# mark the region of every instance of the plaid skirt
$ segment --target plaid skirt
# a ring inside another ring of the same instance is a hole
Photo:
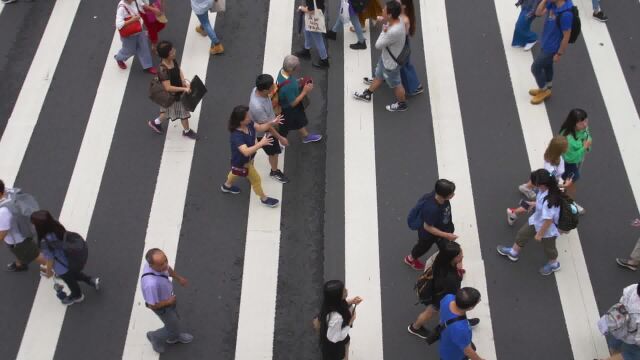
[[[169,119],[174,120],[182,119],[181,120],[190,118],[190,112],[185,109],[181,101],[178,98],[172,105],[167,108],[160,107],[160,113],[165,113]]]

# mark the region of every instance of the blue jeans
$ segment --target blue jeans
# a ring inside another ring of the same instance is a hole
[[[115,56],[115,59],[119,61],[125,61],[132,56],[136,55],[144,70],[153,67],[151,54],[148,39],[144,32],[141,32],[127,37],[121,37],[122,47]]]
[[[205,31],[210,39],[212,44],[215,45],[219,44],[220,42],[214,30],[211,25],[208,14],[208,12],[204,12],[206,13],[200,15],[196,14],[197,17],[202,27]]]
[[[531,25],[535,17],[530,17],[526,16],[532,11],[529,9],[522,8],[520,14],[516,23],[512,42],[512,46],[523,46],[529,43],[535,42],[537,39],[537,34],[531,30]]]
[[[538,88],[542,89],[548,84],[550,85],[553,79],[553,61],[554,53],[546,53],[543,51],[541,51],[535,59],[531,67],[531,71],[535,78]]]
[[[636,345],[627,344],[620,340],[619,340],[608,334],[607,333],[606,339],[609,349],[613,350],[618,351],[622,354],[623,360],[640,360],[640,347]]]
[[[599,10],[600,8],[600,0],[592,0],[592,5],[594,13],[595,12]]]
[[[310,50],[313,45],[318,52],[320,59],[325,60],[329,57],[328,56],[324,41],[323,34],[318,32],[312,32],[305,30],[304,33],[304,40],[305,38],[304,47],[305,49]]]
[[[408,94],[411,94],[417,91],[418,87],[421,85],[419,80],[417,74],[416,70],[409,57],[404,65],[400,69],[401,81],[403,86]]]
[[[357,36],[358,42],[362,42],[361,43],[365,42],[365,40],[360,22],[358,17],[357,14],[355,14],[350,16],[350,21],[354,29]],[[343,20],[341,16],[338,16],[335,24],[332,29],[333,32],[338,32],[344,28],[343,24]]]

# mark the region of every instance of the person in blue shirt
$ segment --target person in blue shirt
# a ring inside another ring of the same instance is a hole
[[[472,342],[472,335],[471,326],[466,317],[467,312],[471,311],[479,302],[481,297],[477,289],[469,287],[465,287],[458,290],[455,295],[451,294],[446,295],[440,302],[440,324],[449,323],[442,331],[439,343],[439,351],[440,359],[445,360],[461,360],[465,359],[476,360],[483,360],[475,350],[475,346]]]
[[[531,67],[531,71],[535,78],[538,87],[528,92],[532,96],[531,103],[535,105],[540,104],[546,99],[551,96],[552,83],[554,71],[553,64],[559,62],[565,51],[569,43],[573,20],[573,15],[572,10],[573,4],[571,0],[542,0],[538,6],[535,13],[536,16],[545,16],[544,26],[541,41],[541,50],[535,59]]]

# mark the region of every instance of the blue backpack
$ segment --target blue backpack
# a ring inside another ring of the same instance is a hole
[[[415,231],[420,229],[423,225],[422,210],[430,194],[425,194],[419,199],[414,207],[410,211],[407,217],[407,224],[410,229]]]

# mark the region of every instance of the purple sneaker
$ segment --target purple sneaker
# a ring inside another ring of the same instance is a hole
[[[305,144],[313,142],[317,142],[321,140],[322,138],[322,136],[317,134],[310,134],[301,141]]]
[[[161,124],[157,124],[153,121],[155,120],[152,120],[148,121],[148,126],[155,132],[162,135],[163,131]]]

